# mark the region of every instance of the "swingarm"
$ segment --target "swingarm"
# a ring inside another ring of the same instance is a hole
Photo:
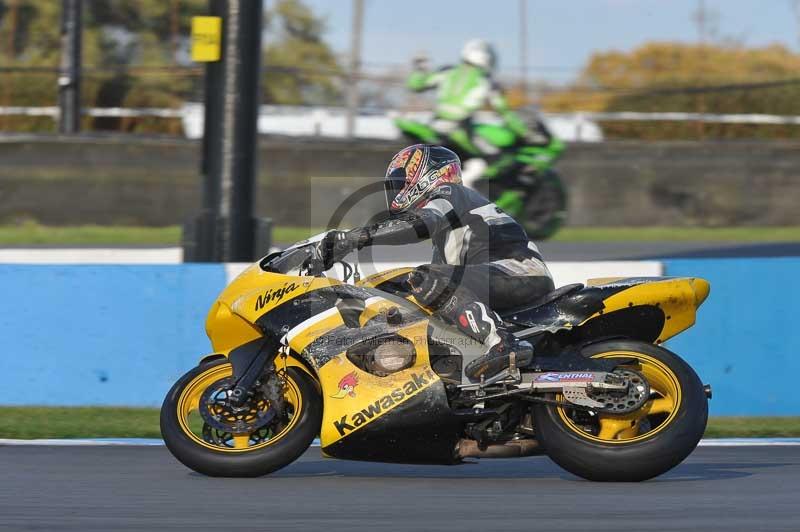
[[[546,394],[560,394],[562,398],[561,403],[568,403],[580,408],[618,414],[626,414],[639,408],[650,398],[650,386],[642,374],[627,368],[620,368],[612,372],[588,371],[556,371],[523,373],[520,380],[507,375],[508,380],[492,383],[504,385],[505,391],[489,394],[486,388],[491,384],[481,383],[460,386],[462,390],[474,389],[476,402],[515,396],[524,396],[532,398]]]

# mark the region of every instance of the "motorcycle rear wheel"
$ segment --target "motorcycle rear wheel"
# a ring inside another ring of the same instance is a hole
[[[193,368],[176,382],[165,398],[161,411],[160,422],[162,435],[169,451],[186,466],[202,474],[219,477],[256,477],[271,473],[293,462],[310,446],[321,427],[322,399],[313,379],[301,370],[292,367],[279,371],[284,404],[283,413],[268,425],[239,433],[210,426],[200,414],[201,401],[209,401],[209,392],[224,391],[224,385],[232,374],[231,365],[225,358]],[[248,420],[253,420],[270,408],[269,402],[263,400],[242,414],[221,412],[220,419],[235,420],[249,415]]]
[[[625,340],[612,340],[588,346],[582,354],[594,358],[634,358],[637,362],[630,367],[646,376],[651,388],[651,398],[637,411],[623,415],[588,413],[562,406],[539,404],[534,407],[534,421],[538,438],[550,458],[566,470],[578,476],[594,481],[642,481],[661,475],[679,464],[694,450],[705,431],[708,413],[707,399],[703,385],[692,368],[677,355],[664,348],[644,342]]]

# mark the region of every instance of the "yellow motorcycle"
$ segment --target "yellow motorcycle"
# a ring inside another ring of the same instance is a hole
[[[341,261],[342,281],[325,276],[331,265],[325,250],[331,239],[325,233],[266,257],[250,267],[225,288],[209,311],[205,327],[214,350],[174,384],[161,409],[161,430],[169,451],[190,469],[211,476],[249,477],[269,474],[295,461],[318,436],[323,455],[337,458],[391,462],[453,464],[468,458],[513,457],[544,454],[575,475],[599,481],[641,481],[667,472],[691,453],[705,431],[710,392],[687,363],[660,344],[693,325],[697,309],[709,294],[709,283],[699,278],[639,278],[595,279],[562,287],[523,308],[503,312],[504,319],[517,336],[535,344],[535,359],[523,367],[512,363],[497,375],[474,384],[466,379],[462,369],[482,352],[483,347],[434,317],[414,301],[405,282],[410,269],[395,269],[360,279],[358,265]]]

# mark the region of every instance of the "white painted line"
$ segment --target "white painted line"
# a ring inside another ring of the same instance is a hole
[[[229,284],[237,277],[254,263],[225,263],[225,267],[226,277],[227,284]]]
[[[584,283],[591,278],[622,277],[650,277],[663,275],[663,264],[658,261],[594,261],[572,262],[555,261],[546,263],[553,276],[555,285],[560,286],[573,283]],[[416,267],[424,262],[418,261],[399,261],[395,262],[386,262],[364,263],[358,264],[363,277],[365,276],[395,268]],[[225,265],[227,279],[229,283],[251,264],[243,263],[230,263]],[[328,272],[331,277],[341,279],[342,275],[341,265],[336,264],[331,272]]]
[[[624,277],[650,277],[663,275],[663,264],[658,261],[554,261],[546,263],[552,275],[556,286],[562,286],[573,283],[584,283],[591,278]],[[396,268],[415,267],[423,263],[418,261],[407,262],[400,261],[396,262],[378,262],[370,264],[365,263],[359,264],[363,275],[367,275]],[[341,278],[341,271],[337,263],[333,277]]]
[[[800,438],[726,438],[714,439],[710,438],[701,440],[698,446],[709,447],[752,447],[775,446],[800,446]]]
[[[663,275],[663,264],[658,261],[597,261],[567,262],[555,261],[546,263],[553,276],[555,287],[562,286],[573,283],[585,283],[588,279],[595,278],[621,277],[625,278],[632,277],[651,277]]]
[[[0,439],[0,446],[4,445],[9,446],[164,446],[163,440],[157,439],[131,438],[111,439],[102,439],[33,439],[29,440],[19,439]]]
[[[0,249],[0,264],[181,264],[183,256],[182,248],[178,247],[168,248],[100,248],[94,249],[12,248]],[[615,277],[642,277],[659,276],[663,274],[663,264],[657,261],[612,261],[566,262],[555,261],[547,263],[557,287],[572,283],[583,283],[590,278]],[[363,276],[395,268],[419,266],[423,261],[381,262],[359,264]],[[228,284],[252,263],[228,263],[224,265]],[[342,275],[341,266],[337,264],[329,274],[334,278],[341,279]]]
[[[68,248],[60,249],[46,248],[10,248],[0,249],[0,263],[13,264],[180,264],[183,259],[183,252],[181,247],[172,247],[168,248],[127,248],[123,249],[115,248],[80,249]]]

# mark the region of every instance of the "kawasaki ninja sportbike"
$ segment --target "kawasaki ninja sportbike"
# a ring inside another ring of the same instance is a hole
[[[321,235],[264,258],[237,277],[212,305],[205,326],[214,350],[174,384],[161,410],[161,432],[172,455],[189,467],[208,476],[263,476],[290,464],[304,452],[318,435],[323,454],[335,458],[392,462],[454,464],[469,458],[514,457],[543,453],[567,470],[586,479],[609,481],[641,481],[661,474],[680,463],[695,448],[706,427],[709,391],[686,362],[660,344],[694,324],[696,311],[709,294],[709,283],[699,278],[641,278],[597,279],[563,287],[503,316],[516,335],[535,344],[535,355],[530,363],[521,367],[514,360],[498,374],[475,384],[464,377],[463,368],[481,353],[483,347],[430,315],[407,292],[408,268],[391,270],[360,279],[357,265],[341,262],[343,281],[325,277],[329,236]]]
[[[467,167],[471,159],[486,159],[488,165],[474,187],[505,211],[523,224],[530,238],[537,240],[549,238],[557,231],[566,219],[567,209],[567,192],[559,175],[551,168],[564,149],[564,143],[548,134],[546,144],[531,145],[508,128],[489,124],[476,124],[470,127],[474,137],[471,142],[462,132],[463,139],[440,135],[430,125],[399,117],[394,123],[407,138],[414,142],[442,145],[456,152]],[[489,157],[482,156],[469,144],[481,144],[498,153]]]

